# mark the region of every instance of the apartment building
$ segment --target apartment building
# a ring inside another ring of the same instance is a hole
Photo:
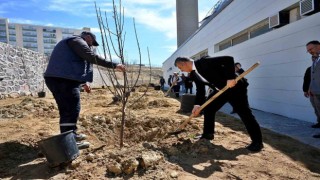
[[[58,27],[44,26],[28,24],[10,23],[8,18],[0,18],[0,42],[7,43],[12,45],[21,47],[49,55],[50,55],[56,43],[65,38],[74,35],[80,34],[83,30],[90,31],[90,28],[86,27],[79,29],[75,29]]]

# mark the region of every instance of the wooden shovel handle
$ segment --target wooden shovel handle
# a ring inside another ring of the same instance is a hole
[[[203,104],[200,107],[200,111],[202,110],[210,103],[215,99],[218,97],[228,89],[230,88],[226,85],[224,88],[219,91],[213,96],[209,99]],[[240,75],[235,79],[237,82],[249,73],[258,66],[260,65],[260,62],[258,62],[253,65],[247,70]],[[184,121],[177,129],[176,131],[180,131],[185,128],[186,125],[191,121],[194,116],[194,114],[191,114],[189,118]]]

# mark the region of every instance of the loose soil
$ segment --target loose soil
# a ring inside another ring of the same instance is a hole
[[[52,136],[59,134],[59,114],[54,100],[50,94],[45,98],[29,97],[9,98],[0,100],[0,179],[135,179],[139,180],[160,179],[177,179],[181,180],[210,179],[299,179],[320,179],[320,150],[301,143],[291,138],[277,134],[266,129],[262,129],[265,148],[261,152],[253,153],[244,148],[251,142],[241,121],[225,114],[219,112],[217,116],[215,139],[211,141],[198,141],[193,138],[201,132],[203,117],[194,118],[186,128],[186,131],[176,136],[165,136],[167,132],[172,132],[182,122],[189,117],[190,113],[185,113],[180,110],[180,100],[170,97],[165,97],[163,92],[149,89],[146,95],[131,107],[130,104],[140,97],[143,90],[138,88],[130,97],[129,105],[126,110],[126,123],[124,137],[124,147],[120,148],[121,105],[117,103],[112,103],[112,95],[105,89],[95,89],[89,94],[83,93],[81,99],[82,109],[78,124],[79,132],[86,134],[91,145],[88,149],[80,150],[80,156],[69,164],[51,168],[45,157],[41,156],[37,142]]]

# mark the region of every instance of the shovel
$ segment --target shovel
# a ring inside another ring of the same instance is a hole
[[[168,90],[165,95],[165,97],[168,97],[170,92],[171,92],[171,91],[173,87],[177,82],[178,81],[174,81]],[[178,75],[180,72],[181,71],[178,71]]]
[[[179,134],[184,131],[185,126],[191,121],[194,116],[194,114],[190,114],[192,115],[181,124],[180,125],[174,132],[169,132],[166,134],[171,135],[175,135]],[[204,109],[205,107],[215,99],[218,97],[228,89],[230,88],[226,85],[224,88],[219,91],[213,96],[209,99],[203,104],[200,107],[200,111]],[[254,69],[261,63],[259,62],[258,62],[253,65],[247,70],[237,77],[236,80],[237,82],[249,73]]]
[[[171,92],[172,89],[174,85],[173,83],[170,88],[168,90],[165,95],[165,97],[168,97],[170,92]]]

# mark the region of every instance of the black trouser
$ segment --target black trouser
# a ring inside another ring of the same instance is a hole
[[[62,133],[71,130],[76,131],[77,129],[77,122],[79,115],[81,107],[80,104],[80,82],[71,80],[64,79],[62,78],[46,77],[45,80],[47,86],[52,93],[56,102],[58,106],[60,117],[60,132]]]
[[[180,85],[175,85],[174,84],[173,89],[175,93],[175,96],[178,97],[179,97],[180,87]]]
[[[185,93],[188,93],[188,90],[190,90],[190,94],[192,94],[192,87],[187,87],[186,85],[185,89]]]
[[[233,88],[229,89],[209,104],[204,110],[204,123],[203,134],[214,134],[215,122],[215,117],[216,113],[224,104],[228,102],[232,105],[233,109],[237,112],[245,126],[250,137],[253,142],[262,143],[262,138],[260,126],[253,115],[248,102],[247,91],[246,87],[242,87],[238,84]],[[213,92],[208,98],[212,97],[216,92]]]

